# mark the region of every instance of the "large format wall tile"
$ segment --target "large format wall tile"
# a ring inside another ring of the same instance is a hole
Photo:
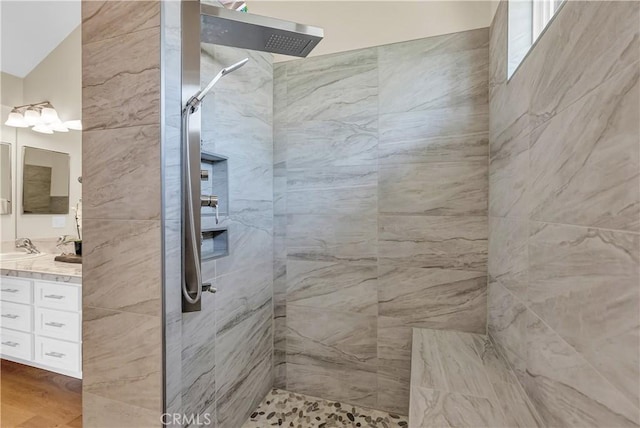
[[[527,325],[527,369],[523,376],[524,387],[547,425],[552,426],[568,425],[573,426],[601,426],[636,427],[640,422],[640,415],[637,407],[625,398],[623,394],[609,383],[571,347],[565,342],[539,318],[531,316]],[[556,397],[562,397],[561,401]]]
[[[377,399],[376,387],[377,383],[377,349],[376,345],[377,329],[375,316],[301,307],[289,304],[287,310],[287,387],[295,390],[330,399],[343,400],[357,404],[375,406]]]
[[[530,279],[526,297],[529,307],[549,326],[578,351],[615,386],[625,393],[632,402],[639,403],[640,377],[640,266],[640,235],[569,226],[534,223],[531,230],[530,249]]]
[[[343,59],[335,62],[328,66],[323,63],[325,59],[294,62],[287,68],[287,122],[293,124],[310,120],[333,120],[348,121],[375,116],[378,112],[378,76],[376,62],[377,52],[371,49],[344,54]]]
[[[161,208],[159,199],[150,198],[150,194],[156,191],[160,177],[160,131],[158,127],[150,125],[139,127],[88,131],[83,134],[83,155],[85,159],[83,171],[84,192],[92,196],[83,201],[84,216],[88,218],[137,219],[159,220]]]
[[[634,67],[614,77],[532,132],[530,156],[531,168],[530,184],[531,190],[532,218],[536,220],[635,231],[640,231],[640,147],[638,143],[640,107],[640,89],[638,85],[639,67]]]
[[[526,295],[528,283],[528,253],[529,225],[527,219],[490,217],[489,222],[489,252],[488,269],[489,281],[499,284],[524,300]]]
[[[428,268],[427,269],[381,265],[378,271],[378,311],[380,316],[396,318],[402,320],[405,326],[450,329],[479,333],[486,333],[486,287],[487,281],[486,272]]]
[[[317,168],[329,166],[377,165],[378,120],[376,114],[372,116],[344,123],[341,119],[318,121],[308,121],[300,123],[290,123],[286,130],[287,143],[286,148],[287,168]]]
[[[640,59],[640,41],[638,37],[638,25],[640,13],[640,5],[636,2],[614,1],[610,2],[589,2],[576,6],[562,8],[554,21],[524,64],[528,67],[534,66],[543,71],[532,88],[531,111],[532,120],[537,125],[564,110],[575,101],[587,94],[611,77]]]
[[[376,246],[377,237],[376,230],[377,223],[375,214],[363,216],[355,214],[342,216],[318,215],[288,215],[287,228],[287,235],[288,259],[305,260],[353,262],[364,264],[375,264],[377,255]]]
[[[160,100],[159,96],[160,74],[160,57],[146,54],[150,51],[160,52],[160,31],[158,27],[149,29],[83,45],[83,126],[85,130],[126,127],[140,125],[158,125],[160,117]]]
[[[181,347],[181,396],[182,402],[181,411],[187,414],[202,414],[211,406],[215,404],[216,378],[215,364],[216,348],[215,344],[217,325],[215,317],[211,317],[207,310],[203,311],[181,314],[181,328],[183,333]],[[202,304],[206,309],[215,305],[215,299],[213,295],[205,293],[202,298]],[[214,281],[213,286],[217,285]]]
[[[374,215],[377,208],[377,166],[360,166],[344,167],[340,166],[317,169],[288,169],[286,187],[286,210],[287,214],[344,215]]]
[[[289,260],[287,264],[287,285],[286,300],[288,304],[318,308],[324,308],[330,310],[377,315],[377,270],[375,265],[359,265],[355,263],[338,263],[319,261]]]
[[[486,161],[487,154],[489,109],[486,103],[434,109],[423,111],[413,111],[379,115],[379,132],[380,138],[378,152],[378,157],[380,164],[398,164],[449,161],[467,161],[471,160]]]
[[[357,314],[305,307],[289,304],[287,308],[287,318],[291,321],[287,329],[287,349],[292,357],[315,359],[319,363],[337,364],[343,367],[357,370],[374,371],[377,363],[376,334],[376,316],[364,314]]]
[[[160,25],[160,1],[134,1],[113,2],[108,1],[83,1],[82,6],[82,27],[83,44],[107,39],[151,28]]]
[[[408,164],[400,168],[396,165],[392,165],[380,167],[379,174],[379,212],[383,214],[421,214],[437,216],[463,215],[468,216],[481,216],[487,214],[487,164],[486,160],[475,162],[433,162],[425,164]]]
[[[484,335],[441,330],[418,329],[413,329],[412,367],[411,371],[410,426],[424,428],[438,426],[474,426],[535,427],[541,426],[540,417],[529,402],[508,365],[496,352],[490,339]]]
[[[218,426],[240,426],[251,412],[263,398],[271,387],[273,381],[272,362],[273,345],[272,328],[272,310],[270,302],[246,318],[235,324],[217,325],[217,332],[215,358],[216,362],[216,389],[218,420]]]
[[[507,78],[507,49],[508,37],[507,16],[508,10],[506,2],[499,2],[498,6],[495,12],[492,23],[489,29],[489,92],[491,97],[493,90],[506,82]]]
[[[83,313],[83,391],[95,395],[132,406],[154,411],[159,419],[162,408],[162,400],[160,392],[162,388],[162,359],[159,351],[162,340],[158,317],[156,317],[89,307],[85,305]],[[90,412],[88,418],[98,417]]]
[[[488,232],[487,217],[447,216],[379,216],[379,260],[383,263],[401,267],[436,268],[486,272],[487,260],[487,236]]]
[[[411,371],[412,333],[412,328],[407,326],[402,319],[391,318],[380,315],[378,316],[377,331],[378,357],[378,408],[392,412],[403,414],[408,414],[409,400],[409,388]]]
[[[343,367],[339,364],[332,364],[319,362],[312,358],[301,356],[297,354],[291,354],[288,350],[286,367],[287,385],[288,390],[299,392],[310,395],[322,397],[331,400],[341,401],[372,408],[379,408],[377,404],[377,376],[375,371],[363,370]]]
[[[83,305],[156,316],[161,316],[161,298],[160,225],[155,221],[129,221],[84,219],[84,256]]]
[[[82,398],[83,406],[83,426],[91,427],[112,426],[117,426],[123,428],[137,428],[147,426],[151,427],[160,425],[160,411],[146,409],[120,401],[112,400],[83,390]]]
[[[499,133],[495,134],[492,138],[489,150],[490,154],[489,171],[489,214],[493,216],[528,216],[527,182],[529,169],[529,143],[528,122],[525,114],[524,118],[516,119],[516,123]]]
[[[500,284],[495,282],[490,282],[488,286],[488,334],[496,341],[500,351],[516,373],[523,373],[526,369],[527,347],[527,325],[531,315],[524,304]]]
[[[488,103],[488,29],[474,30],[418,40],[397,45],[379,47],[380,99],[380,113],[392,113],[448,107],[469,104]]]
[[[272,285],[273,281],[271,272],[272,266],[271,262],[267,262],[248,269],[236,271],[232,273],[216,276],[216,285],[217,291],[215,300],[216,310],[215,314],[217,329],[222,330],[228,329],[248,318],[252,317],[255,313],[270,305],[273,293]]]

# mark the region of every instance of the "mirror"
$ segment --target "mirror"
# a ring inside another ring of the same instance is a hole
[[[22,214],[69,214],[69,178],[70,158],[69,154],[30,147],[23,147],[23,191]]]
[[[7,143],[0,143],[0,215],[12,214],[12,200],[11,163],[11,145]]]

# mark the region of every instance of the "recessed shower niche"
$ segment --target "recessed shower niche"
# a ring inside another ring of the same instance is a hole
[[[228,217],[229,213],[228,168],[227,158],[219,155],[202,151],[201,156],[201,194],[217,196],[218,204],[216,208],[208,206],[201,207],[202,225],[202,260],[208,260],[223,257],[229,255],[228,238],[228,231],[227,226],[219,226],[224,218]]]

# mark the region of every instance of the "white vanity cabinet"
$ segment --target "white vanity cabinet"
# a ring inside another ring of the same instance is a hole
[[[0,356],[6,359],[78,378],[82,378],[82,341],[81,284],[48,281],[7,276],[1,276],[0,284]]]

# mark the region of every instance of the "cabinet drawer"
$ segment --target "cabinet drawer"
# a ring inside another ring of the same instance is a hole
[[[2,301],[0,304],[0,326],[3,327],[22,331],[30,333],[32,329],[32,307],[27,305],[20,304]]]
[[[49,337],[73,341],[80,341],[80,314],[75,312],[65,312],[43,308],[35,308],[35,330],[36,334]]]
[[[81,345],[77,343],[66,342],[55,339],[52,339],[39,336],[35,336],[35,361],[39,363],[71,371],[80,371],[81,351]]]
[[[4,276],[0,278],[0,300],[5,301],[27,304],[31,304],[32,300],[32,281]]]
[[[3,328],[0,331],[0,351],[3,355],[10,356],[27,360],[32,360],[32,334],[10,330]]]
[[[37,281],[35,284],[35,302],[36,306],[47,308],[74,311],[80,310],[80,304],[81,300],[80,293],[80,288],[75,286],[44,282]]]

